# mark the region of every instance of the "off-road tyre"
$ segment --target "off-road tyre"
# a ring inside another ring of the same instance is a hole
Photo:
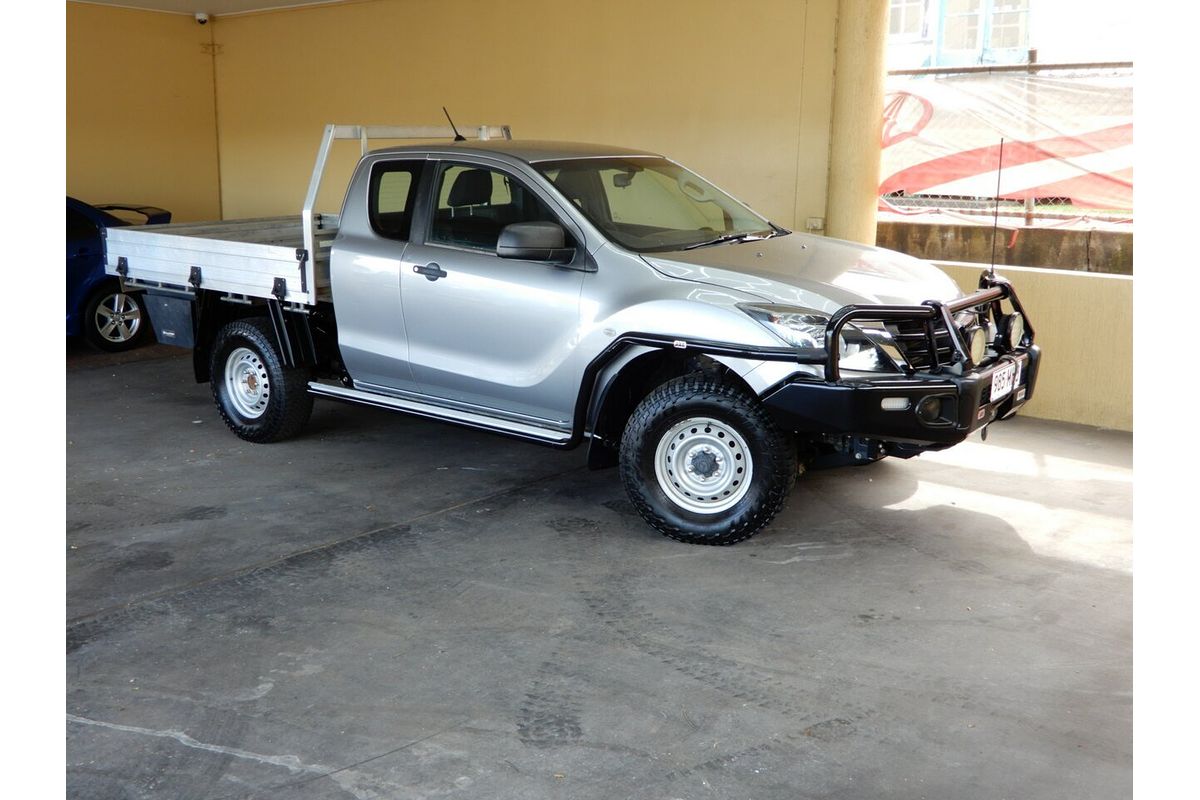
[[[219,331],[211,352],[210,379],[214,400],[222,418],[230,429],[241,439],[257,443],[268,443],[282,440],[298,434],[311,416],[313,400],[307,389],[310,374],[306,368],[286,368],[276,348],[274,333],[269,322],[262,318],[247,318],[229,322]]]
[[[635,409],[624,430],[620,450],[620,475],[634,507],[649,524],[670,538],[691,544],[730,545],[745,540],[766,526],[783,507],[798,475],[797,450],[791,435],[777,427],[757,398],[739,386],[710,377],[686,376],[668,381],[651,392]],[[679,467],[699,465],[702,477],[676,481]],[[694,492],[705,482],[716,485],[716,491]],[[723,455],[723,466],[716,468],[715,456]],[[749,474],[745,487],[738,476]]]

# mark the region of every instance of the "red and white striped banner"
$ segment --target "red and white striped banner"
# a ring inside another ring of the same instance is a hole
[[[885,102],[880,194],[927,195],[945,197],[992,198],[996,193],[1001,137],[1004,141],[1000,199],[1027,200],[1069,199],[1072,205],[1085,209],[1132,210],[1133,150],[1132,75],[1079,77],[993,74],[892,79]]]

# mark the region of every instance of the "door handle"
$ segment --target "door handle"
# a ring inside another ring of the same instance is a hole
[[[425,266],[413,265],[413,272],[424,275],[429,281],[435,281],[439,278],[447,277],[448,273],[444,270],[434,261]]]

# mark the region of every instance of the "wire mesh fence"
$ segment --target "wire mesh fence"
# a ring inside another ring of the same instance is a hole
[[[1131,230],[1133,218],[1133,66],[1127,63],[921,69],[890,72],[885,97],[879,215],[881,221],[903,220],[992,224],[995,214],[1003,226]]]

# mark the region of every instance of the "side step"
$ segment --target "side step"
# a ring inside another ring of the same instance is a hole
[[[351,403],[367,405],[513,436],[548,444],[565,445],[573,438],[570,432],[543,427],[456,409],[451,409],[410,399],[403,399],[335,385],[310,382],[307,387],[310,394]]]

